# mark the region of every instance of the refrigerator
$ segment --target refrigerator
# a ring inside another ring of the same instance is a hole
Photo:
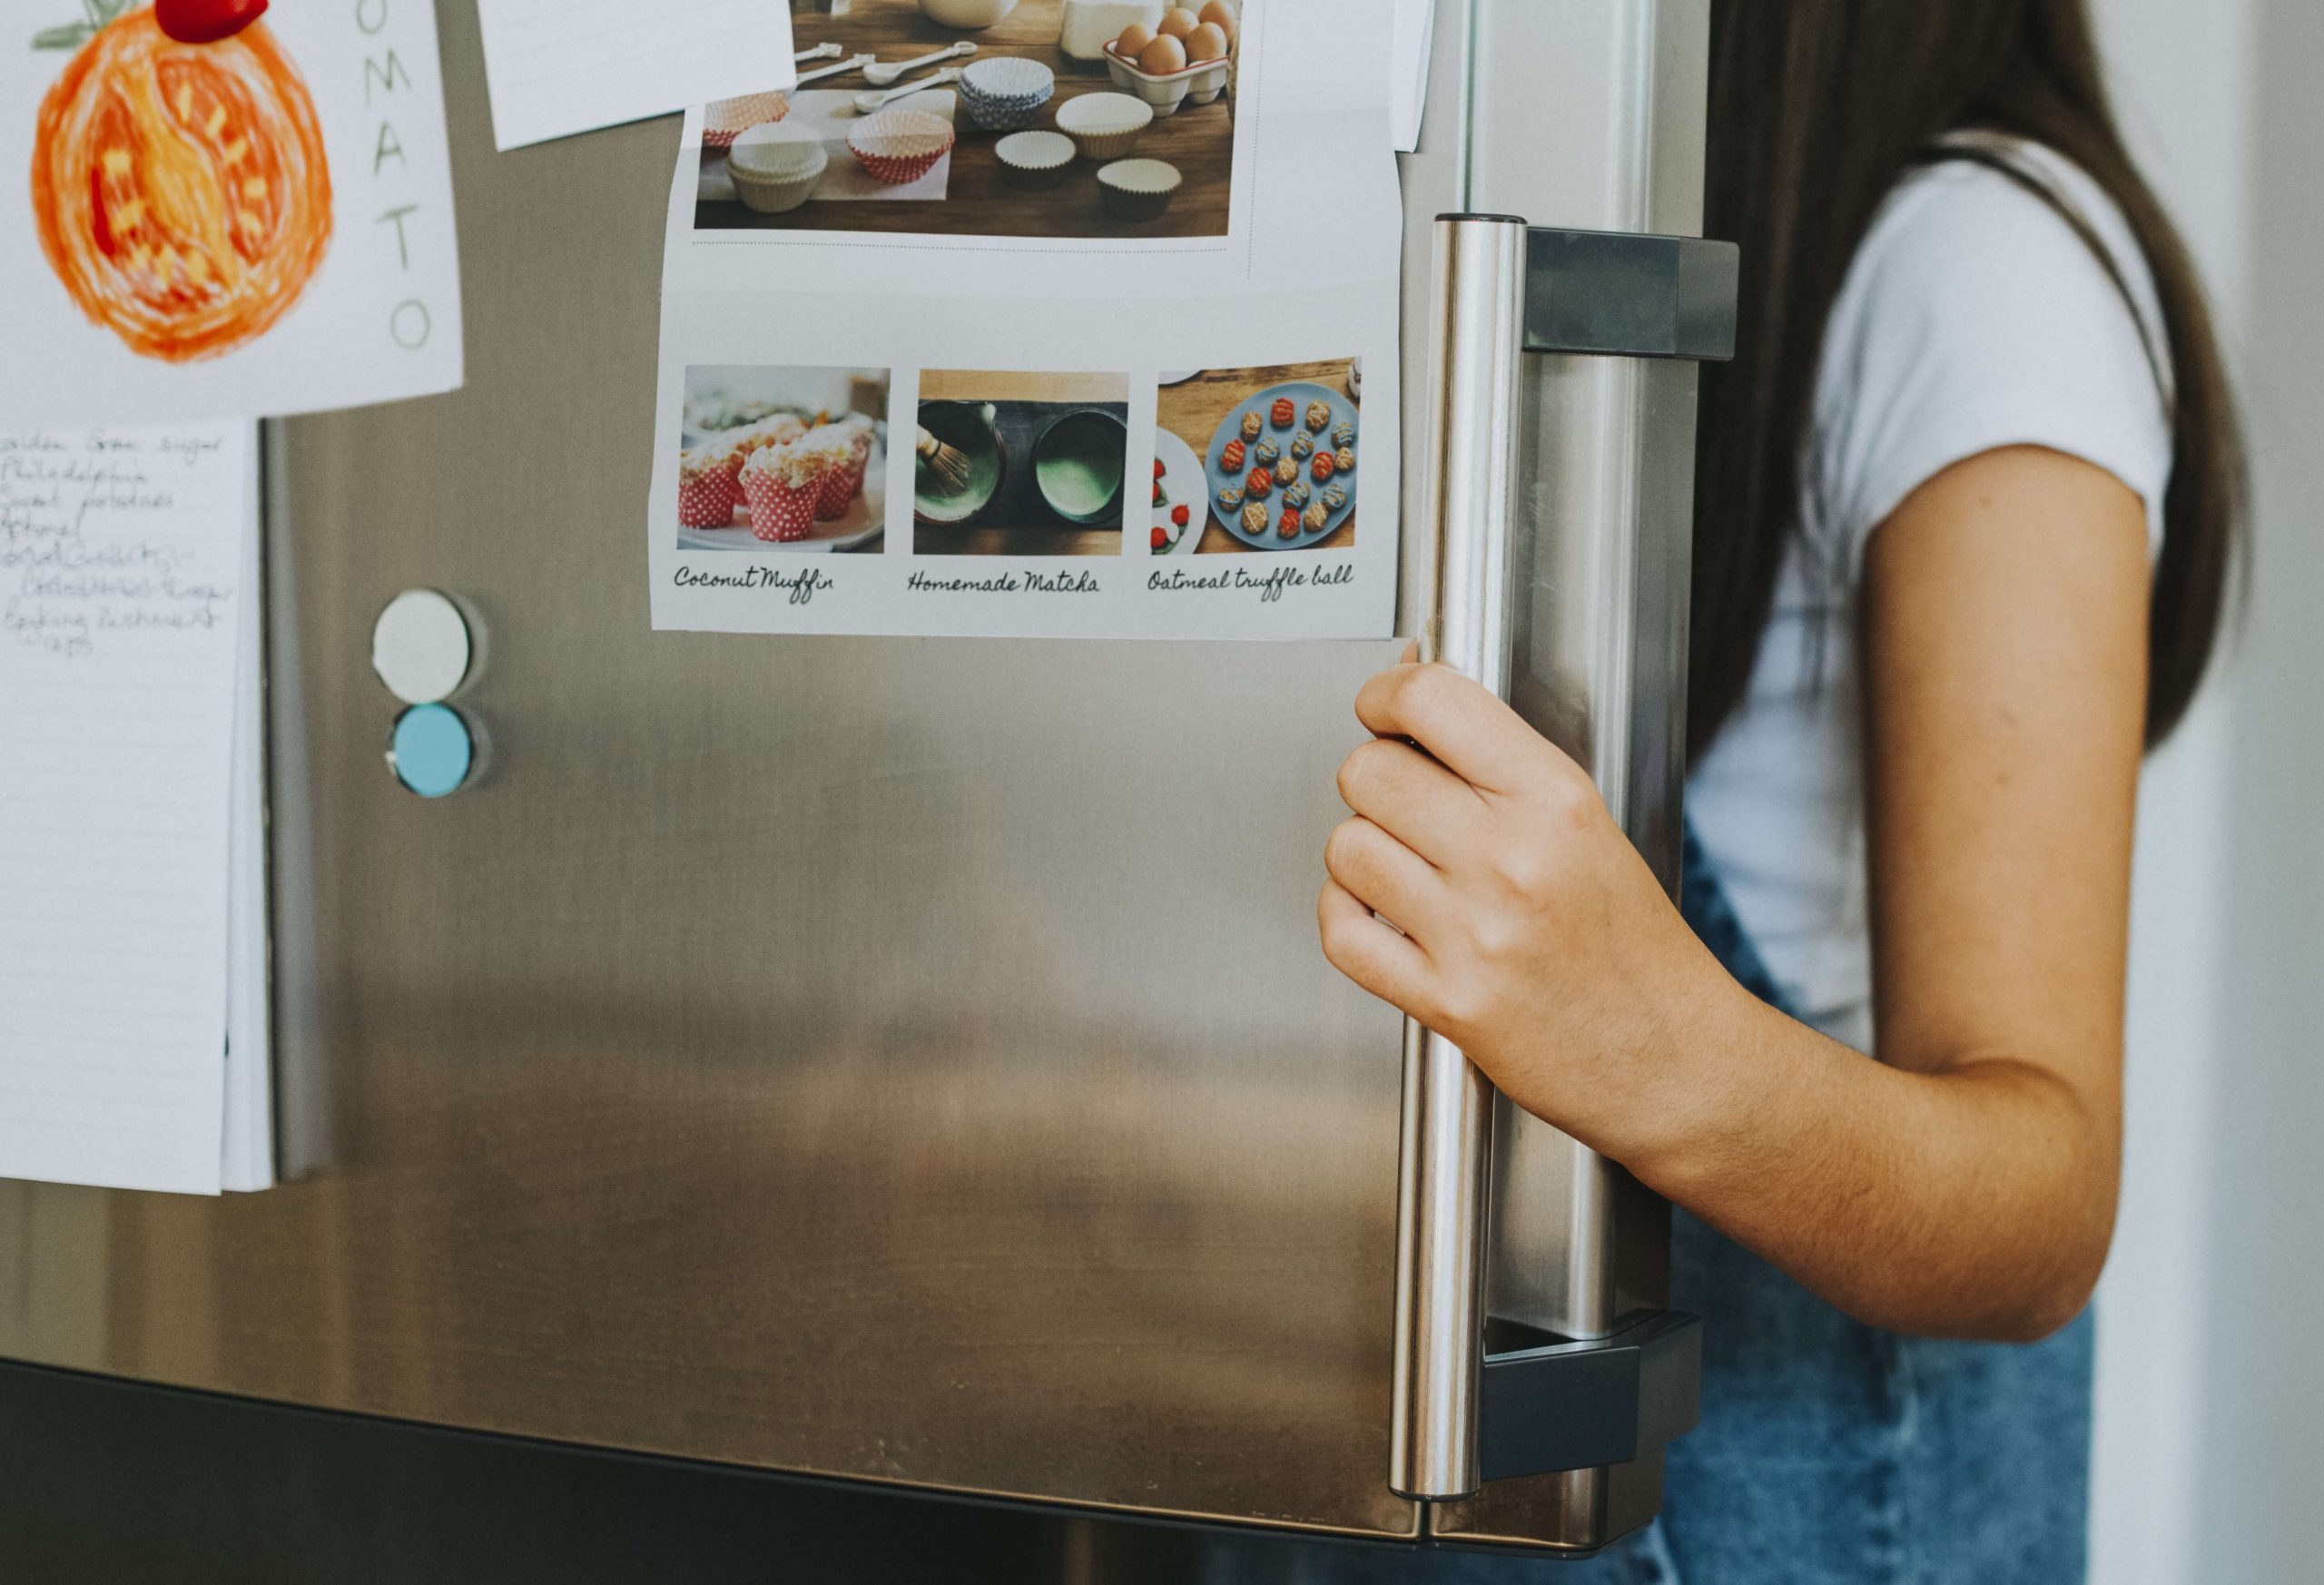
[[[318,1409],[350,1437],[424,1426],[638,1456],[666,1481],[779,1472],[810,1509],[976,1499],[1082,1539],[1057,1552],[1091,1578],[1089,1527],[1161,1520],[1227,1539],[1327,1535],[1377,1549],[1480,1546],[1543,1556],[1587,1551],[1645,1524],[1660,1503],[1662,1449],[1691,1422],[1695,1325],[1667,1311],[1668,1209],[1619,1168],[1497,1099],[1455,1051],[1339,978],[1317,950],[1313,911],[1355,689],[1402,642],[1268,644],[778,637],[650,631],[641,517],[653,434],[658,277],[675,121],[493,153],[474,7],[439,5],[459,205],[468,380],[452,396],[269,423],[264,433],[271,950],[281,1186],[216,1200],[0,1184],[0,1356],[58,1391],[192,1389],[90,1415],[124,1436],[188,1402]],[[1422,149],[1404,157],[1406,473],[1399,630],[1493,683],[1585,765],[1667,884],[1677,885],[1696,379],[1731,332],[1733,260],[1700,232],[1709,0],[1438,0]],[[394,706],[369,664],[375,616],[415,587],[459,601],[484,652],[464,706],[489,747],[482,776],[450,798],[412,797],[382,761]],[[231,1437],[205,1453],[210,1481],[237,1479]]]

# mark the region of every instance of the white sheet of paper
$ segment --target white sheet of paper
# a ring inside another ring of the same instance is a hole
[[[501,151],[682,110],[692,104],[760,91],[787,89],[795,84],[790,14],[784,0],[672,0],[661,5],[643,5],[620,0],[478,0],[497,145]]]
[[[346,407],[446,390],[462,383],[462,331],[450,175],[433,6],[410,0],[366,0],[366,4],[278,4],[243,33],[216,44],[174,45],[160,38],[150,6],[138,5],[70,47],[30,48],[34,6],[6,7],[23,25],[0,51],[0,429],[181,422]],[[297,217],[329,212],[330,225],[319,256],[298,240],[313,233]],[[310,164],[278,157],[302,147],[300,125],[319,133],[322,158]],[[55,204],[39,202],[28,172],[59,172]],[[69,22],[78,5],[42,5],[38,21]]]
[[[1393,41],[1393,81],[1392,122],[1397,152],[1416,152],[1424,114],[1427,84],[1432,61],[1434,24],[1434,0],[1395,0]]]
[[[245,495],[239,627],[229,796],[227,974],[222,1187],[231,1191],[254,1191],[272,1186],[275,1180],[267,882],[265,694],[262,683],[264,601],[256,450],[251,447],[251,484]]]
[[[221,1187],[226,997],[230,763],[246,537],[253,481],[250,424],[222,423],[156,429],[0,434],[0,1176],[212,1194]]]

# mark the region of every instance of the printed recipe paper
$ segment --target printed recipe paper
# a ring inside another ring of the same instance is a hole
[[[751,632],[1164,637],[1378,637],[1391,631],[1397,562],[1400,206],[1389,128],[1388,0],[1220,0],[1137,67],[1076,36],[1060,0],[1021,0],[1000,23],[969,34],[977,54],[918,68],[961,75],[881,104],[861,73],[689,111],[666,222],[658,428],[646,509],[655,625]],[[929,24],[915,0],[856,0],[844,15],[800,18],[801,39],[891,64],[942,49],[963,35]]]
[[[0,46],[0,427],[145,423],[329,409],[450,389],[461,382],[461,321],[450,183],[434,18],[428,0],[292,0],[222,40],[185,44],[164,34],[151,5],[114,0],[20,0]]]

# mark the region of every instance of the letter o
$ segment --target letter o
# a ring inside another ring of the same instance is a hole
[[[359,27],[365,34],[378,34],[386,25],[388,18],[388,0],[357,0],[356,15]]]
[[[432,320],[424,303],[419,299],[409,299],[400,303],[391,311],[389,324],[391,337],[404,349],[416,350],[425,345],[432,330]],[[410,332],[410,328],[415,318],[417,321],[416,334]]]

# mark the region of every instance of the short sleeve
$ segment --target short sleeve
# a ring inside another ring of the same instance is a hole
[[[1856,578],[1866,540],[1916,487],[1954,463],[2002,446],[2037,445],[2078,457],[2113,474],[2146,503],[2151,554],[2160,546],[2162,505],[2171,466],[2171,434],[2160,344],[2151,356],[2146,326],[2160,324],[2145,265],[2119,214],[2093,182],[2053,155],[2051,177],[2108,249],[2131,291],[2128,300],[2081,235],[2053,205],[2003,173],[1971,162],[1939,162],[1908,179],[1887,202],[1859,250],[1833,311],[1819,372],[1804,509],[1808,533]]]

